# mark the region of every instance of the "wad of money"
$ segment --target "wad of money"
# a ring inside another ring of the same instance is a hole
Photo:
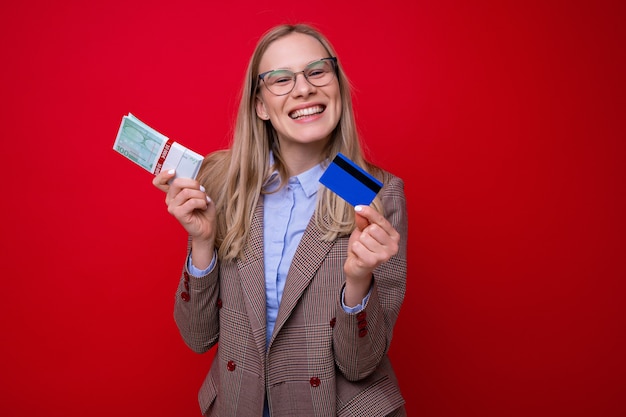
[[[195,179],[204,158],[199,154],[168,138],[141,121],[130,113],[123,117],[114,145],[113,149],[138,165],[155,175],[163,169],[175,169],[177,177],[182,177]]]

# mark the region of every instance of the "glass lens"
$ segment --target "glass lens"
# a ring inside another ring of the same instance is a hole
[[[267,73],[263,79],[267,87],[272,93],[280,95],[289,93],[293,89],[294,83],[294,73],[290,71],[286,70],[278,70]]]
[[[334,71],[333,62],[330,60],[319,60],[308,65],[304,72],[307,79],[312,85],[320,87],[329,84],[332,80],[334,76]]]

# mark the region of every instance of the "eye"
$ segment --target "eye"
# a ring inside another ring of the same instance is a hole
[[[287,71],[276,71],[271,73],[266,76],[266,82],[273,85],[276,84],[280,85],[281,84],[287,84],[293,80],[293,74]]]
[[[307,72],[308,77],[310,77],[314,78],[319,77],[325,74],[327,72],[323,69],[315,68],[317,69],[312,69]]]
[[[324,61],[318,61],[309,65],[306,71],[307,78],[318,78],[322,77],[329,72],[328,64]]]

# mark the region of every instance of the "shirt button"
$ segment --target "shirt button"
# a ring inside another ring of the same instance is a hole
[[[190,296],[188,292],[182,292],[181,295],[181,299],[186,302],[188,302],[190,300]]]
[[[228,371],[234,371],[236,367],[236,365],[234,361],[231,360],[227,362],[227,367]]]
[[[318,387],[320,384],[320,379],[317,377],[311,377],[310,380],[310,385],[313,387]]]

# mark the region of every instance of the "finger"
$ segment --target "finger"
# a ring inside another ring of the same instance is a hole
[[[358,239],[363,245],[373,252],[384,252],[394,255],[397,251],[400,236],[398,232],[384,216],[370,206],[355,206],[357,222],[360,222],[359,217],[365,218],[368,223],[363,229],[358,229],[362,232]]]
[[[357,212],[355,214],[355,218],[356,226],[358,230],[362,231],[370,224],[367,218],[366,218],[362,216]]]
[[[398,243],[393,238],[386,234],[382,234],[383,238],[374,236],[366,231],[360,235],[358,240],[354,242],[353,249],[354,253],[359,257],[364,258],[368,257],[368,258],[377,262],[385,262],[398,253]]]
[[[373,208],[369,206],[363,205],[356,205],[355,210],[356,214],[361,216],[367,220],[369,224],[376,224],[380,226],[385,230],[389,232],[394,228],[391,225],[383,215]]]
[[[200,190],[201,184],[195,180],[190,178],[178,177],[169,182],[173,194],[177,194],[184,189],[189,189]]]
[[[383,261],[384,261],[385,255],[378,252],[373,251],[367,246],[360,241],[356,241],[352,246],[352,252],[354,259],[360,267],[365,268],[373,268]]]
[[[188,216],[192,214],[195,210],[204,211],[208,208],[210,203],[210,199],[206,195],[202,198],[191,198],[186,200],[181,204],[171,204],[168,208],[171,214],[180,219],[185,219],[189,220]]]
[[[196,181],[192,179],[188,178],[176,178],[170,182],[167,191],[166,199],[165,201],[168,206],[173,202],[178,205],[183,204],[186,199],[190,198],[194,198],[194,196],[188,192],[181,194],[185,190],[205,192],[204,188]],[[200,198],[199,194],[196,197]]]
[[[172,185],[172,187],[168,195],[172,195],[169,205],[178,206],[182,206],[186,203],[191,200],[199,200],[200,204],[206,205],[209,200],[205,192],[204,187],[198,184],[191,184],[195,188],[189,187],[185,187],[181,188],[179,182],[178,184],[178,178]]]
[[[176,170],[172,169],[167,171],[162,171],[153,178],[152,182],[154,186],[163,191],[167,192],[169,189],[169,182],[175,175],[175,171]]]

